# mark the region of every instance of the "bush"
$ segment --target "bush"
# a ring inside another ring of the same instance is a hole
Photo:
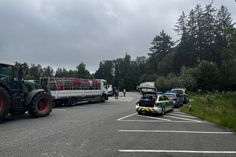
[[[206,91],[211,91],[219,89],[219,77],[220,75],[219,70],[216,64],[215,63],[203,60],[199,64],[194,70],[194,76],[196,79],[197,83],[197,87],[198,89],[202,89]]]
[[[179,77],[172,73],[171,73],[166,76],[168,77],[165,77],[161,76],[156,79],[156,84],[158,88],[159,89],[165,91],[170,89],[174,87],[179,87],[180,84]]]
[[[180,87],[184,87],[188,89],[195,90],[196,88],[197,81],[196,80],[193,75],[194,73],[194,69],[190,68],[185,68],[184,66],[181,70],[179,78],[179,81]]]

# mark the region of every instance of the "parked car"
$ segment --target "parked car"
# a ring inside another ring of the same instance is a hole
[[[189,102],[189,101],[186,88],[174,88],[170,90],[172,91],[171,92],[179,94],[182,98],[183,96],[183,103],[185,104]]]
[[[174,107],[179,107],[183,105],[183,97],[182,97],[179,95],[181,94],[168,92],[163,94],[167,97],[168,97],[168,99],[172,101],[174,105]]]
[[[162,115],[163,115],[168,111],[173,111],[174,107],[174,104],[164,95],[158,95],[155,87],[140,87],[139,90],[141,94],[142,95],[140,99],[137,103],[136,106],[136,110],[138,114],[151,113],[156,113]]]

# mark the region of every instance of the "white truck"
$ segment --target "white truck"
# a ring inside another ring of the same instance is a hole
[[[71,106],[75,105],[79,102],[105,102],[105,100],[108,100],[107,91],[107,84],[106,80],[101,79],[97,79],[89,80],[91,79],[71,78],[51,77],[41,77],[40,79],[40,83],[42,87],[46,90],[50,92],[57,107],[58,106],[63,106],[61,105],[67,106]]]

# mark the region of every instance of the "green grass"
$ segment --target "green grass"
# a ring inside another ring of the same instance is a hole
[[[198,117],[205,120],[227,127],[236,132],[236,92],[229,92],[225,93],[218,93],[204,94],[202,95],[194,93],[191,94],[189,98],[193,100],[189,103],[193,109],[189,110],[189,106],[186,106],[181,109],[181,111]]]

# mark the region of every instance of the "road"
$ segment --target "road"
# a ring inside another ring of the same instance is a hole
[[[174,156],[199,157],[236,156],[236,135],[228,130],[213,124],[185,114],[176,109],[174,112],[168,113],[164,116],[141,116],[136,114],[134,108],[139,95],[136,93],[127,93],[127,97],[116,100],[112,98],[105,103],[82,104],[72,107],[63,107],[54,109],[52,113],[49,117],[41,118],[30,118],[27,114],[22,116],[14,117],[9,116],[4,122],[0,124],[0,157],[141,157],[166,156],[170,157]]]

